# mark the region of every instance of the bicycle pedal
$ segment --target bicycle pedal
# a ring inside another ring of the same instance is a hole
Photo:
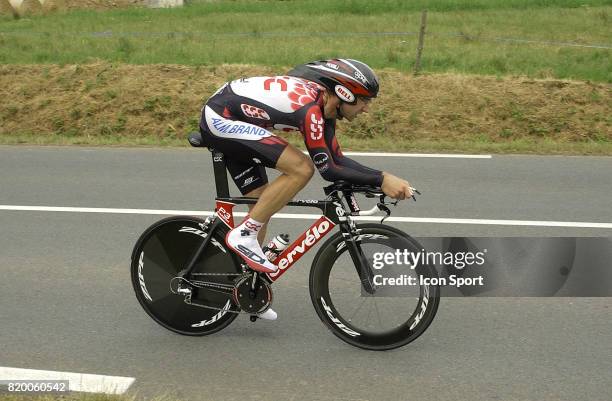
[[[250,321],[252,322],[256,322],[256,321],[258,318],[259,317],[255,315],[251,315],[250,317]]]

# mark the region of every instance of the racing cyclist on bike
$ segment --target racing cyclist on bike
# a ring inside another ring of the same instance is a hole
[[[274,272],[279,268],[267,260],[260,246],[265,236],[265,227],[271,216],[287,204],[310,180],[316,167],[323,178],[328,181],[344,180],[352,183],[377,186],[387,195],[398,200],[412,196],[410,183],[389,173],[366,167],[342,154],[335,135],[336,119],[352,120],[361,113],[368,112],[371,99],[377,96],[379,88],[378,80],[372,69],[362,62],[350,59],[331,59],[299,65],[283,76],[244,78],[226,83],[207,101],[202,110],[200,129],[205,144],[224,153],[227,161],[227,168],[238,188],[244,196],[259,198],[243,221],[226,235],[226,244],[254,270],[266,273]],[[303,136],[310,157],[271,132],[272,129],[287,131],[298,130]],[[265,167],[278,169],[282,174],[272,182],[268,183]],[[276,318],[276,313],[272,312],[270,318]]]

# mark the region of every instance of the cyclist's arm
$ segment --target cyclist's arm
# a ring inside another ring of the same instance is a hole
[[[330,122],[330,124],[326,124],[325,140],[332,152],[333,157],[335,162],[340,165],[356,170],[363,173],[372,174],[382,174],[382,171],[378,170],[365,166],[358,162],[348,157],[344,156],[337,141],[335,134],[335,127],[333,127],[334,122]]]
[[[324,179],[328,181],[332,181],[345,180],[355,184],[381,186],[383,179],[382,172],[362,166],[358,163],[351,160],[346,164],[339,163],[335,158],[332,151],[325,140],[325,122],[321,110],[317,105],[313,105],[307,110],[302,131],[308,151],[316,167]]]

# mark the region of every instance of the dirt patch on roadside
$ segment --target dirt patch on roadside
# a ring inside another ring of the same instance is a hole
[[[379,71],[382,87],[380,96],[372,105],[370,113],[350,123],[340,121],[338,129],[344,135],[356,138],[372,138],[384,136],[392,149],[393,143],[419,139],[504,142],[520,138],[539,138],[562,142],[612,142],[612,84],[518,78],[502,78],[445,74],[414,77],[391,70]],[[17,135],[21,133],[94,137],[107,136],[184,137],[189,130],[197,129],[201,105],[223,82],[237,77],[277,74],[285,71],[264,67],[229,65],[206,67],[192,67],[176,65],[129,65],[102,62],[85,65],[0,65],[0,134]]]
[[[144,6],[144,0],[64,0],[64,5],[62,9],[72,10],[77,9],[83,9],[106,10],[120,8],[125,8],[135,6]]]
[[[17,16],[17,12],[14,9],[9,1],[10,0],[0,0],[0,15],[5,16],[13,16],[13,17]]]

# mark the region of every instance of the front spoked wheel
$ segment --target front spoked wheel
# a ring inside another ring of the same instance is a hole
[[[235,283],[242,274],[240,266],[232,252],[225,248],[224,233],[219,229],[214,232],[210,241],[196,264],[192,274],[184,279],[177,279],[178,275],[188,264],[204,240],[209,234],[204,220],[198,218],[185,216],[177,216],[164,219],[154,224],[141,235],[132,253],[131,276],[137,299],[148,315],[165,328],[184,335],[207,335],[223,329],[236,318],[239,308],[235,305],[231,296]]]
[[[419,254],[423,249],[416,241],[400,230],[381,224],[358,224],[358,246],[368,262],[367,272],[358,273],[341,234],[336,234],[324,244],[314,259],[310,275],[310,295],[317,314],[330,330],[338,337],[349,344],[362,348],[374,350],[388,350],[408,344],[423,334],[434,318],[439,304],[439,286],[428,284],[431,278],[438,277],[434,266],[422,263],[411,263],[410,253]],[[368,280],[367,276],[374,286],[363,285],[363,280]]]

